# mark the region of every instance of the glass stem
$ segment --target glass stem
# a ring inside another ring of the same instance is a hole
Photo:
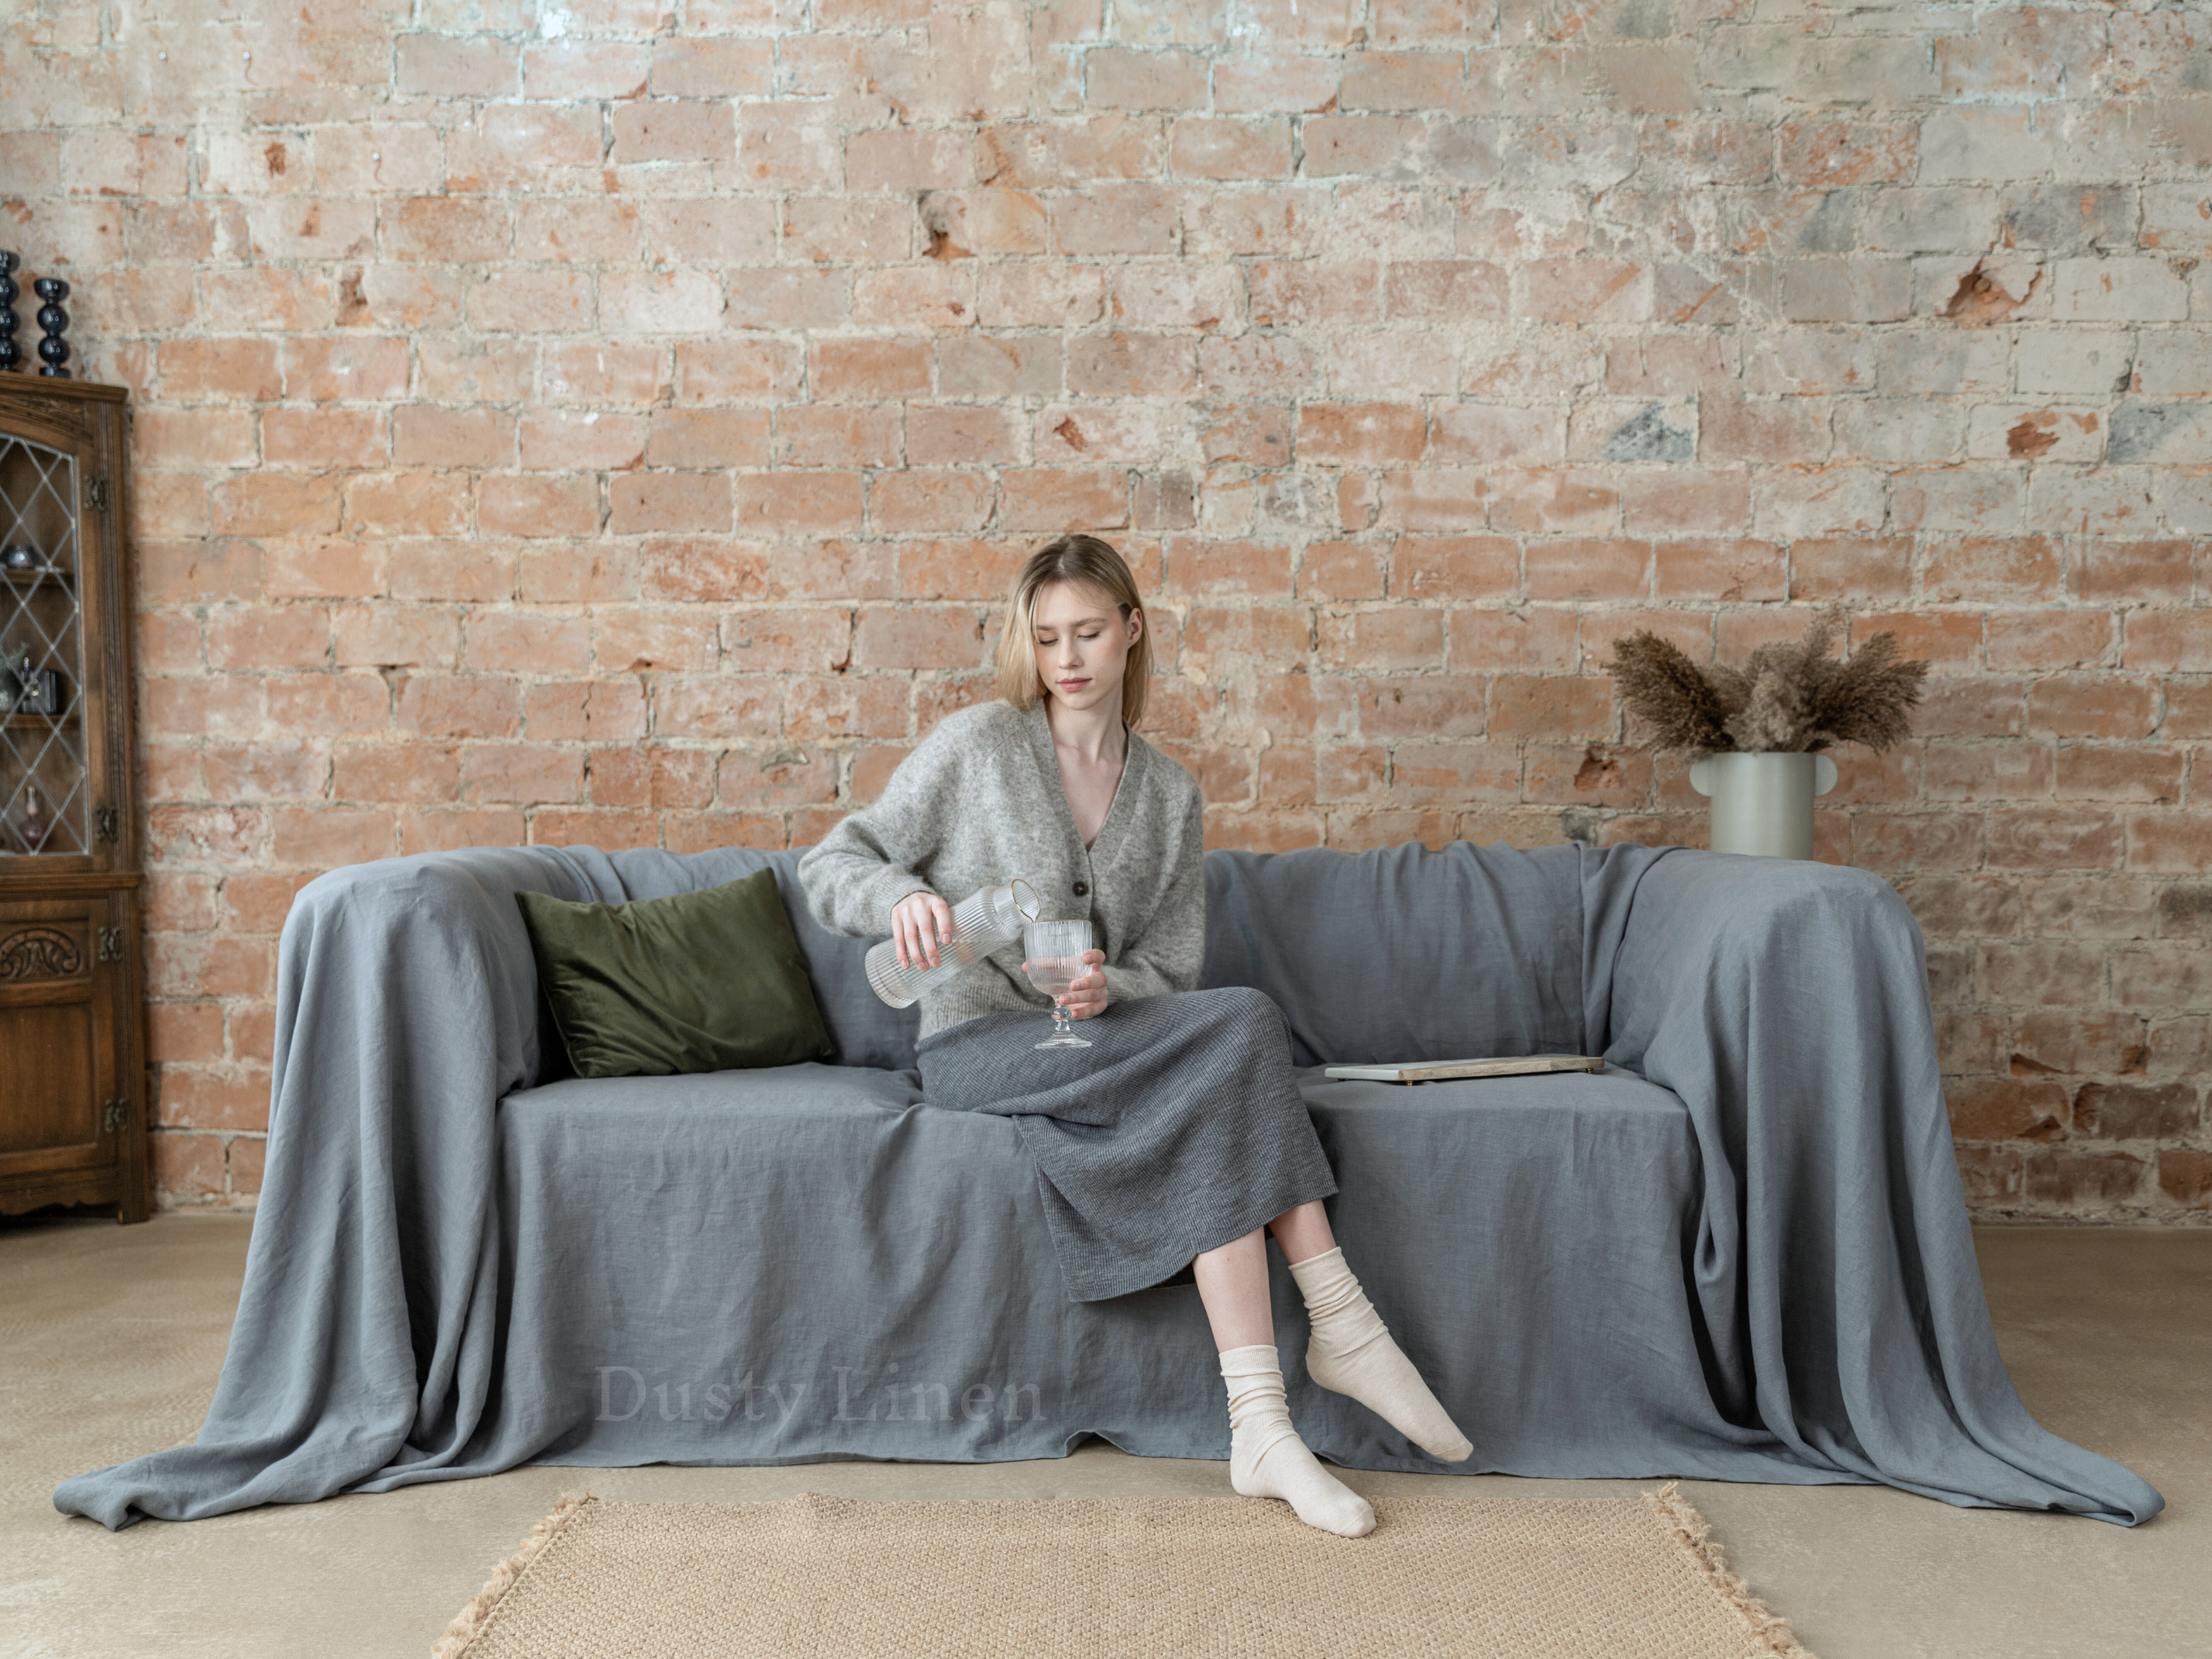
[[[1054,1015],[1056,1025],[1056,1036],[1068,1036],[1072,1034],[1071,1018],[1065,1007],[1056,1002]]]

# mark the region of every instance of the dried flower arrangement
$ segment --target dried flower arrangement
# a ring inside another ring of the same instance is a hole
[[[1870,637],[1846,660],[1828,655],[1847,625],[1843,607],[1832,606],[1813,616],[1802,641],[1757,646],[1740,668],[1717,665],[1702,669],[1679,649],[1644,629],[1616,641],[1610,667],[1629,710],[1653,727],[1652,747],[1658,750],[1791,752],[1818,750],[1849,741],[1879,750],[1906,738],[1929,664],[1899,657],[1894,633],[1886,629]]]

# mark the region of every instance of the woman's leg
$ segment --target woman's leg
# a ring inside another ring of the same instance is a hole
[[[1394,1341],[1336,1246],[1322,1201],[1314,1200],[1279,1214],[1271,1224],[1310,1313],[1311,1331],[1306,1358],[1308,1373],[1317,1384],[1359,1401],[1433,1456],[1446,1462],[1463,1462],[1474,1449]],[[1263,1295],[1265,1257],[1261,1256]]]
[[[1337,1248],[1323,1202],[1317,1198],[1277,1215],[1270,1224],[1287,1263],[1295,1264]]]
[[[1231,1485],[1239,1494],[1285,1499],[1304,1523],[1348,1538],[1364,1535],[1376,1524],[1371,1506],[1324,1469],[1297,1434],[1289,1418],[1279,1356],[1274,1345],[1264,1233],[1258,1228],[1193,1258],[1194,1273],[1218,1349],[1232,1422]]]
[[[1194,1275],[1218,1350],[1274,1342],[1264,1233],[1256,1227],[1249,1233],[1194,1257]]]

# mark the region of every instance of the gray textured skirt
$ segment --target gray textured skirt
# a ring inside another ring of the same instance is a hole
[[[1285,1021],[1275,1002],[1256,989],[1228,987],[1135,998],[1074,1025],[1092,1048],[1037,1050],[1052,1026],[1048,1012],[1006,1011],[976,1017],[924,1039],[918,1050],[924,1099],[930,1106],[1013,1116],[1033,1156],[1052,1238],[1071,1301],[1099,1301],[1156,1285],[1177,1273],[1196,1255],[1240,1236],[1292,1206],[1335,1193],[1337,1185],[1292,1073]]]

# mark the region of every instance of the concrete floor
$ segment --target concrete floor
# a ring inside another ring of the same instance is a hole
[[[420,1659],[457,1609],[565,1488],[630,1500],[751,1501],[813,1490],[857,1497],[959,1498],[1226,1494],[1225,1464],[1133,1458],[1094,1442],[1068,1459],[977,1466],[849,1463],[769,1469],[518,1470],[501,1476],[172,1524],[149,1520],[117,1533],[51,1509],[50,1490],[64,1477],[188,1439],[201,1422],[224,1357],[250,1234],[248,1217],[174,1213],[128,1228],[107,1221],[28,1219],[0,1225],[0,1654],[238,1658],[310,1652]],[[1962,1510],[1884,1488],[1684,1484],[1752,1588],[1786,1615],[1818,1659],[2087,1659],[2212,1653],[2212,1232],[1993,1228],[1977,1236],[2006,1359],[2027,1403],[2051,1429],[2127,1463],[2166,1494],[2169,1509],[2139,1530],[2052,1515]],[[1557,1496],[1629,1494],[1654,1485],[1344,1472],[1363,1493]]]

